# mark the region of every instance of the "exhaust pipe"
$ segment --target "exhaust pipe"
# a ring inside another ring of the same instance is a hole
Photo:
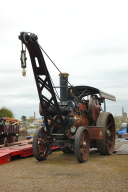
[[[66,101],[67,101],[68,93],[68,78],[69,74],[67,73],[61,73],[60,75],[59,73],[60,79],[60,100],[61,102]]]

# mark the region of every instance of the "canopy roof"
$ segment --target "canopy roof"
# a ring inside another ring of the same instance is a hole
[[[109,100],[116,101],[116,100],[115,96],[112,95],[104,92],[96,88],[88,86],[75,86],[71,88],[67,88],[69,89],[68,90],[72,89],[73,92],[75,96],[82,98],[89,95],[98,94],[100,95],[100,97],[104,98]]]

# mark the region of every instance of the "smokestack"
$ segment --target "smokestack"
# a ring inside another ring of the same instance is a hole
[[[68,93],[68,78],[69,74],[67,73],[61,73],[60,75],[59,73],[60,79],[60,100],[63,101],[67,101]]]
[[[124,114],[124,107],[122,107],[122,118]]]
[[[34,119],[36,119],[35,112],[34,113]]]

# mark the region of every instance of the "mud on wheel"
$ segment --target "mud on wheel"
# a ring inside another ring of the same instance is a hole
[[[48,156],[49,154],[49,143],[47,138],[47,134],[44,130],[44,127],[39,127],[36,131],[33,138],[33,151],[35,158],[39,161],[45,160]]]
[[[88,130],[87,131],[86,127],[82,126],[78,128],[76,133],[75,140],[75,154],[78,161],[78,162],[82,163],[86,161],[87,161],[89,154],[90,146],[90,142]]]
[[[103,155],[109,155],[113,153],[115,142],[115,124],[114,119],[112,114],[108,112],[101,112],[99,116],[96,123],[96,126],[103,126],[103,139],[101,140],[96,140],[97,148],[100,154]]]

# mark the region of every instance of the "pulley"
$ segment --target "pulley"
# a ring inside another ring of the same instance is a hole
[[[21,53],[21,66],[22,68],[26,68],[26,58],[27,60],[26,55],[26,51],[22,50]]]
[[[22,44],[21,56],[20,61],[21,59],[21,67],[23,70],[22,71],[22,75],[25,76],[26,76],[26,69],[25,71],[26,65],[26,59],[27,61],[26,54],[26,47],[24,51],[23,46],[23,42]]]

